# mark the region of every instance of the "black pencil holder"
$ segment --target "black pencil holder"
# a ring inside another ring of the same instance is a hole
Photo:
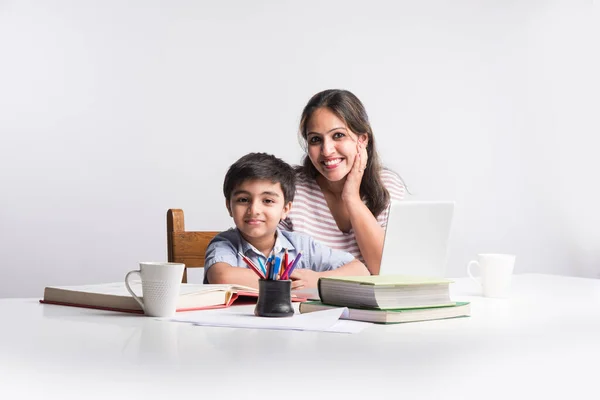
[[[294,313],[291,301],[291,280],[271,280],[259,279],[259,291],[258,300],[254,311],[255,315],[263,317],[291,317]]]

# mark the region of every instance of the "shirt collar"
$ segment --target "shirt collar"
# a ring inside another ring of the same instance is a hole
[[[275,254],[279,254],[281,252],[285,249],[286,249],[290,250],[295,249],[294,245],[290,242],[286,236],[282,234],[282,232],[278,227],[277,230],[277,236],[275,244],[274,249]]]
[[[281,231],[278,227],[276,231],[277,234],[274,246],[274,254],[277,255],[281,253],[285,249],[291,250],[295,248],[285,235],[283,235]],[[240,233],[238,228],[238,233],[240,237],[242,245],[242,249],[243,255],[250,251],[256,254],[263,254],[251,244],[244,240]]]

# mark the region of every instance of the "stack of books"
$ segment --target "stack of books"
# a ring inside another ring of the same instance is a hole
[[[383,276],[337,277],[320,278],[318,284],[318,290],[320,301],[308,301],[300,304],[300,312],[305,313],[338,307],[348,307],[348,312],[343,314],[342,318],[347,319],[379,323],[401,323],[470,316],[470,302],[454,302],[450,299],[449,286],[453,281],[446,279],[398,275]]]

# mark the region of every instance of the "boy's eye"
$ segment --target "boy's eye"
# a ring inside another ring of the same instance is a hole
[[[248,199],[244,197],[240,197],[242,198],[239,198],[235,201],[239,203],[244,203],[248,202]]]

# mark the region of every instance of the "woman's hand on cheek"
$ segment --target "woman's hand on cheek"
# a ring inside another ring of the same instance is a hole
[[[361,165],[362,174],[366,168],[368,160],[368,153],[366,149],[367,144],[364,142],[360,142],[358,145],[358,152],[360,153]]]
[[[347,176],[342,193],[342,198],[345,200],[356,200],[361,201],[360,196],[360,186],[368,158],[365,146],[360,141],[357,145],[357,152],[354,159],[353,165]]]

